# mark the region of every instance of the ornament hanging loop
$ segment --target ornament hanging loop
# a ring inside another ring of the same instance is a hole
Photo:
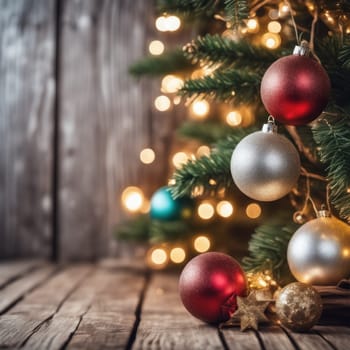
[[[295,46],[293,51],[293,55],[302,56],[309,56],[310,50],[310,46],[307,40],[302,40],[302,42],[298,45]]]
[[[322,209],[317,212],[317,218],[331,217],[331,212],[327,209],[325,204],[322,204],[321,208]]]
[[[269,115],[268,119],[266,124],[263,125],[262,130],[264,132],[273,133],[277,133],[277,129],[278,129],[277,125],[275,123],[275,118],[271,115]]]

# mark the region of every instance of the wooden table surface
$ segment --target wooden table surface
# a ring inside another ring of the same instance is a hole
[[[229,328],[221,330],[197,320],[188,314],[181,304],[177,291],[177,275],[166,273],[150,273],[134,267],[109,264],[90,265],[86,264],[62,266],[36,261],[19,261],[8,263],[0,262],[0,349],[8,348],[41,349],[127,349],[245,349],[250,350],[287,349],[350,349],[350,324],[334,325],[317,325],[307,333],[294,333],[277,326],[264,326],[257,332],[252,331],[242,332],[237,328]]]

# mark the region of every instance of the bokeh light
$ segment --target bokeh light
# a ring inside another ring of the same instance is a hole
[[[170,252],[170,260],[175,263],[181,263],[185,260],[186,256],[186,253],[184,249],[180,247],[174,247]]]
[[[199,217],[205,220],[208,220],[212,218],[215,212],[212,204],[208,202],[204,202],[199,205],[197,210]]]
[[[280,32],[282,28],[281,24],[277,21],[272,21],[268,23],[268,27],[267,27],[269,32],[274,33],[278,33]]]
[[[199,147],[196,152],[196,155],[199,157],[205,156],[209,156],[210,154],[210,147],[206,146],[207,145],[203,145]]]
[[[242,122],[242,116],[240,112],[238,111],[230,111],[226,116],[226,122],[231,126],[237,126],[241,124]]]
[[[202,119],[207,116],[207,115],[209,112],[210,106],[209,108],[209,103],[205,100],[200,100],[198,101],[194,101],[191,106],[191,110],[194,116],[198,118],[198,119]]]
[[[233,213],[234,208],[233,208],[232,204],[228,201],[222,200],[224,201],[221,201],[217,204],[216,209],[217,213],[222,217],[226,218],[231,216]]]
[[[265,33],[262,37],[262,44],[266,46],[267,48],[271,49],[275,49],[279,47],[281,43],[281,39],[280,35],[273,33],[267,32],[269,33]]]
[[[158,247],[154,247],[149,250],[147,255],[148,255],[147,261],[150,267],[157,269],[160,269],[165,267],[168,261],[168,255],[166,250],[162,248]]]
[[[210,249],[211,243],[208,237],[202,235],[197,237],[194,240],[194,248],[197,252],[202,253],[207,251]]]
[[[161,91],[165,93],[175,93],[181,88],[183,84],[183,80],[180,78],[176,76],[172,75],[167,75],[162,79],[161,86]]]
[[[130,187],[125,188],[122,194],[122,203],[127,210],[133,212],[139,211],[142,208],[144,200],[144,196],[142,190],[139,188],[134,186],[130,186]]]
[[[189,157],[185,152],[176,152],[172,158],[172,162],[175,167],[178,168],[182,167],[188,161]]]
[[[160,95],[155,99],[154,104],[157,110],[161,111],[165,111],[169,109],[171,105],[171,101],[170,100],[167,96],[163,95]]]
[[[161,55],[164,51],[165,48],[163,42],[162,42],[159,40],[154,40],[150,42],[149,47],[149,52],[153,55]]]
[[[150,148],[144,148],[140,153],[140,159],[142,163],[147,164],[152,164],[155,159],[155,152]]]
[[[262,210],[259,204],[255,203],[250,203],[246,208],[246,214],[249,218],[254,219],[258,218],[261,214]]]
[[[254,18],[247,20],[247,27],[249,32],[251,33],[255,33],[259,31],[259,25],[258,21]]]

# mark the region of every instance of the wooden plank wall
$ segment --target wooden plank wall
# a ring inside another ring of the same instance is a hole
[[[123,218],[119,197],[122,189],[128,185],[140,185],[148,195],[165,182],[168,171],[167,165],[174,124],[184,116],[180,111],[171,119],[153,109],[153,99],[159,92],[159,83],[144,79],[138,81],[128,75],[129,64],[144,56],[149,41],[155,38],[153,0],[1,0],[0,5],[0,240],[0,258],[27,256],[54,257],[64,260],[95,259],[110,253],[115,244],[111,234],[113,226]],[[156,163],[147,167],[138,162],[139,151],[146,146],[154,148],[157,155]]]

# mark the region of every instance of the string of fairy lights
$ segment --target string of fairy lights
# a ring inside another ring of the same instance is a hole
[[[277,8],[270,9],[268,13],[268,22],[260,20],[257,16],[253,16],[246,22],[246,26],[240,29],[239,35],[254,35],[254,41],[272,50],[276,49],[282,44],[282,33],[290,30],[290,26],[286,28],[281,24],[289,13],[289,5],[285,2],[281,2]],[[146,260],[149,266],[156,269],[161,269],[167,266],[170,262],[174,264],[180,264],[184,262],[189,254],[188,248],[197,253],[202,253],[210,250],[213,238],[207,234],[198,234],[192,240],[190,248],[180,244],[172,245],[168,243],[152,246],[146,254]],[[179,104],[182,99],[175,94],[183,86],[184,78],[171,74],[162,77],[160,87],[161,94],[154,98],[154,108],[159,112],[169,112],[173,106]],[[195,212],[199,219],[205,221],[213,220],[217,215],[223,219],[232,219],[235,212],[235,204],[226,199],[206,199],[197,204]],[[126,211],[132,213],[150,213],[150,200],[146,198],[141,188],[134,186],[129,186],[122,191],[121,201]],[[247,105],[237,108],[230,108],[224,112],[223,121],[232,127],[247,126],[254,121],[254,115]],[[176,168],[182,167],[188,160],[210,154],[210,149],[208,145],[200,145],[193,153],[186,150],[179,150],[171,156],[172,165]],[[189,118],[195,120],[205,120],[210,114],[211,106],[207,100],[200,98],[190,101],[188,112]],[[155,19],[155,28],[160,32],[175,32],[180,29],[182,24],[179,17],[172,15],[162,15]],[[245,206],[245,216],[252,220],[258,219],[262,214],[262,208],[258,203],[252,202]],[[142,164],[151,165],[156,161],[156,152],[151,148],[147,147],[140,151],[139,158]],[[166,49],[165,44],[160,40],[151,40],[148,46],[149,53],[155,56],[163,54]],[[196,70],[191,74],[191,78],[198,78],[212,74],[216,67],[202,67]],[[237,40],[237,34],[227,22],[223,36]],[[262,276],[264,282],[266,276]]]

